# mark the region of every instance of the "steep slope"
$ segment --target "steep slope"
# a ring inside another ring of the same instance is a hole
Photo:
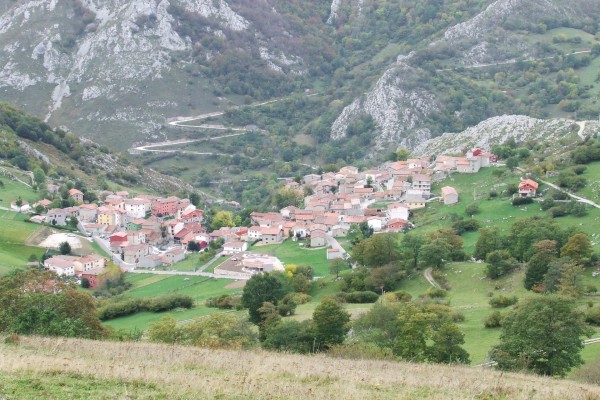
[[[81,138],[60,129],[55,129],[38,119],[4,104],[0,102],[0,161],[8,163],[24,171],[30,171],[40,166],[47,175],[51,175],[56,179],[70,179],[79,180],[97,189],[108,183],[116,184],[126,188],[144,188],[144,191],[152,191],[164,193],[177,193],[191,190],[191,186],[174,177],[168,177],[151,169],[132,164],[129,160],[112,152],[105,146],[101,146],[89,139]]]
[[[546,107],[567,99],[584,99],[586,88],[578,87],[572,92],[551,93],[544,98],[536,97],[536,93],[544,95],[551,84],[556,72],[568,73],[589,64],[592,60],[585,57],[596,40],[586,32],[595,33],[598,27],[597,18],[600,14],[600,3],[592,0],[576,0],[569,2],[554,0],[497,0],[472,19],[458,24],[446,30],[441,37],[424,48],[399,57],[394,65],[386,71],[370,91],[356,99],[344,109],[332,126],[331,139],[345,138],[349,124],[366,114],[373,117],[381,131],[376,143],[379,149],[400,145],[412,148],[426,139],[440,134],[449,128],[460,130],[495,115],[519,112],[542,117],[560,110]],[[578,38],[564,37],[560,27],[573,27],[578,29]],[[533,76],[526,77],[539,86],[534,89],[527,86],[530,82],[516,82],[525,71]],[[561,46],[557,43],[579,43],[583,49],[569,58],[564,56],[581,48],[577,46]],[[581,86],[583,73],[571,78],[572,84]],[[562,106],[560,111],[573,111],[582,105],[580,100],[576,107]],[[533,64],[519,60],[540,59]],[[585,111],[588,117],[594,115],[591,108]],[[550,82],[543,81],[549,74],[552,78]],[[556,79],[558,83],[564,78],[559,75]],[[576,59],[580,54],[584,59]]]
[[[599,398],[599,387],[570,381],[491,371],[466,367],[374,361],[334,359],[323,356],[306,356],[271,353],[260,351],[223,351],[180,346],[125,342],[107,342],[67,339],[48,339],[21,337],[16,345],[0,344],[0,395],[6,394],[8,398],[65,397],[77,393],[90,398],[154,398],[237,399],[241,398],[264,399],[362,399],[366,398],[389,399],[407,398],[432,399],[461,399],[470,398],[493,399],[571,399],[578,400]]]
[[[312,33],[300,32],[301,24],[288,18],[279,12],[295,13],[296,2],[280,6],[274,1],[249,2],[241,0],[132,0],[124,3],[116,0],[18,0],[0,7],[0,86],[3,96],[54,123],[67,126],[107,144],[118,138],[119,142],[131,143],[137,139],[152,137],[158,133],[165,117],[214,109],[222,93],[268,98],[292,91],[294,77],[301,77],[309,72],[308,63],[319,63],[323,41],[312,40]],[[322,6],[308,8],[307,14],[320,14]],[[304,42],[315,42],[309,50]]]

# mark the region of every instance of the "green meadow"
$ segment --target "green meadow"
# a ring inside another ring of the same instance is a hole
[[[39,258],[44,253],[44,249],[26,245],[25,243],[28,237],[38,230],[41,226],[31,223],[23,222],[27,215],[18,213],[12,211],[0,210],[0,275],[6,274],[13,269],[24,267],[32,254]]]

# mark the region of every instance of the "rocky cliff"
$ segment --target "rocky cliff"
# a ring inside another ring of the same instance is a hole
[[[155,136],[166,117],[214,109],[217,101],[214,93],[222,90],[208,75],[207,68],[198,65],[203,62],[208,65],[228,48],[227,42],[237,38],[236,46],[249,53],[274,74],[302,74],[305,70],[303,58],[272,43],[272,37],[265,35],[261,21],[252,21],[234,11],[226,0],[133,0],[125,2],[114,0],[18,0],[5,3],[0,9],[0,92],[4,98],[41,116],[52,122],[73,128],[104,143],[109,143],[115,138],[106,131],[116,130],[133,140]],[[264,17],[278,12],[273,7]],[[243,2],[236,1],[236,6],[243,10]]]
[[[429,83],[460,68],[477,68],[489,65],[509,65],[517,60],[535,59],[547,56],[545,48],[538,43],[534,45],[527,32],[547,29],[559,26],[582,26],[593,23],[594,18],[600,16],[600,2],[589,0],[577,0],[566,2],[559,0],[497,0],[471,19],[451,27],[424,49],[414,53],[399,56],[396,63],[389,68],[369,91],[356,99],[343,110],[332,126],[331,138],[335,140],[345,137],[348,126],[356,119],[366,114],[372,115],[382,133],[376,138],[377,150],[390,149],[399,146],[421,149],[423,141],[441,134],[431,130],[431,121],[449,108],[447,101],[440,98],[444,93]],[[459,122],[463,116],[464,110],[457,109],[454,116]],[[499,109],[486,111],[489,116],[507,111]],[[332,17],[335,17],[334,6],[339,7],[339,1],[332,4]],[[518,125],[523,121],[514,121]]]

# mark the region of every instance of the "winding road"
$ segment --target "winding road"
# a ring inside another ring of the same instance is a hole
[[[232,156],[228,154],[210,152],[199,152],[175,149],[169,150],[162,150],[157,148],[213,140],[217,140],[244,135],[249,132],[254,131],[244,127],[229,127],[219,124],[208,124],[192,125],[188,122],[195,121],[200,121],[211,118],[221,116],[230,111],[251,107],[258,107],[283,101],[292,98],[293,96],[285,97],[257,103],[232,107],[228,110],[207,113],[194,116],[184,117],[176,117],[167,119],[167,124],[174,127],[179,127],[203,129],[233,131],[237,133],[207,138],[170,140],[132,147],[129,151],[130,153],[143,152],[168,153],[175,153],[203,155]],[[319,93],[305,94],[305,97],[310,97],[318,95]],[[309,167],[316,169],[313,165]]]

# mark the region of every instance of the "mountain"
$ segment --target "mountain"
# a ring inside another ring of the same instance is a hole
[[[262,99],[288,93],[295,89],[296,82],[285,76],[302,77],[327,67],[330,56],[322,48],[327,42],[322,34],[318,40],[312,36],[319,30],[306,32],[302,21],[327,12],[326,7],[316,0],[291,2],[231,0],[134,0],[124,3],[117,0],[70,0],[64,1],[19,0],[4,3],[0,8],[0,84],[4,98],[37,114],[57,125],[64,125],[104,144],[128,144],[139,139],[156,137],[166,117],[210,111],[230,101],[220,97],[224,94],[239,98],[244,95]]]
[[[559,0],[497,0],[474,17],[447,29],[426,47],[399,56],[394,64],[384,72],[373,88],[357,98],[343,110],[332,126],[331,139],[345,138],[349,124],[367,114],[375,120],[381,132],[375,145],[381,149],[393,144],[412,148],[422,141],[441,134],[445,129],[462,130],[492,116],[522,112],[542,118],[568,111],[581,111],[579,117],[596,118],[596,96],[591,106],[583,107],[586,100],[598,94],[597,88],[592,88],[596,76],[590,76],[598,64],[598,51],[591,52],[592,47],[598,48],[598,18],[600,14],[600,3],[592,0],[577,0],[566,2]],[[560,110],[552,106],[564,101]],[[579,101],[575,106],[569,107],[570,101]]]
[[[578,121],[596,119],[600,87],[597,83],[600,64],[600,3],[596,0],[442,0],[431,2],[368,0],[254,0],[134,0],[123,3],[116,0],[16,0],[0,4],[0,92],[4,99],[39,116],[55,126],[78,133],[121,152],[136,142],[156,142],[207,135],[207,129],[174,130],[165,122],[174,117],[228,111],[221,121],[227,127],[259,126],[268,154],[253,154],[232,169],[259,173],[278,162],[302,164],[351,163],[381,158],[401,145],[411,149],[446,132],[461,132],[488,119],[504,115],[522,115],[538,119],[566,118]],[[219,149],[186,154],[191,164],[204,164],[220,174],[229,171],[229,158],[207,159],[210,154],[230,154]],[[241,106],[274,99],[289,99],[250,110]],[[302,171],[278,165],[278,176],[288,176]],[[218,146],[233,149],[244,147],[237,143]],[[181,165],[169,165],[164,171],[176,171]],[[232,178],[234,172],[219,179]]]

